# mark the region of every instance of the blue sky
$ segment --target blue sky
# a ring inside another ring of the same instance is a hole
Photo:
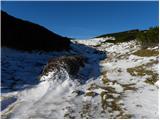
[[[131,29],[146,29],[150,27],[158,25],[159,18],[158,15],[158,2],[154,1],[134,1],[130,2],[124,1],[126,2],[118,1],[120,2],[112,1],[113,2],[106,1],[98,2],[94,1],[90,2],[84,1],[65,2],[59,1],[60,2],[52,1],[35,1],[37,2],[31,1],[7,1],[3,1],[1,5],[2,9],[12,15],[41,25],[56,33],[64,36],[83,39],[88,38],[94,37],[98,35],[128,30]]]

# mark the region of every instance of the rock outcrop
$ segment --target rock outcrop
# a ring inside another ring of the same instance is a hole
[[[61,70],[59,69],[63,68],[71,75],[76,75],[78,72],[80,68],[80,67],[84,67],[85,63],[85,60],[83,56],[75,55],[73,56],[64,56],[56,58],[53,58],[49,59],[48,63],[47,64],[44,68],[42,74],[42,75],[46,75],[50,72],[54,71],[55,69],[57,70]]]
[[[26,50],[30,51],[34,50],[57,51],[68,50],[70,47],[70,42],[69,38],[63,37],[54,33],[43,27],[37,24],[29,22],[29,21],[22,20],[9,15],[6,12],[2,11],[1,12],[1,18],[2,42],[2,47],[7,47],[22,50]]]

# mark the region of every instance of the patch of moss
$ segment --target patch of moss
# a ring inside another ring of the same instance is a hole
[[[109,83],[109,80],[107,78],[103,78],[102,80],[103,84],[105,84]]]
[[[119,118],[117,119],[131,119],[133,115],[129,114],[124,114],[123,116],[123,113],[121,113],[115,117]]]
[[[152,64],[150,63],[148,63],[148,64],[135,67],[131,68],[128,68],[127,71],[128,72],[133,76],[143,76],[147,75],[151,76],[149,77],[145,80],[145,82],[153,85],[156,81],[157,83],[158,77],[159,75],[156,73],[150,70],[148,70],[144,67],[149,66]],[[155,63],[154,60],[152,63]]]
[[[118,119],[116,118],[123,119],[128,119],[132,117],[132,115],[125,112],[127,111],[122,107],[125,104],[120,104],[119,101],[120,101],[122,96],[120,95],[119,95],[116,97],[112,94],[120,94],[118,93],[117,93],[113,87],[109,85],[110,83],[114,85],[114,84],[118,84],[122,86],[125,92],[125,90],[133,90],[135,91],[138,88],[135,88],[134,84],[121,84],[116,81],[117,80],[111,81],[107,78],[107,71],[105,71],[102,73],[103,79],[102,77],[102,81],[105,86],[100,86],[98,87],[102,89],[105,91],[102,91],[100,95],[101,97],[101,105],[104,112],[106,112],[106,109],[108,113],[114,113],[112,112],[117,111],[119,112],[118,115],[115,116],[111,114],[110,117],[112,119]],[[108,108],[111,108],[109,111]]]
[[[113,115],[109,116],[114,119],[118,118],[123,119],[128,119],[132,117],[130,114],[126,114],[125,111],[118,102],[121,98],[120,97],[116,98],[114,98],[112,94],[105,91],[102,91],[100,95],[101,97],[101,102],[103,110],[103,111],[107,110],[107,107],[109,107],[112,109],[107,111],[110,113],[113,113],[115,111],[119,111],[119,114],[115,116],[111,116]],[[113,101],[107,101],[107,99],[113,99]]]
[[[139,76],[152,75],[153,73],[153,71],[144,69],[142,66],[137,66],[139,67],[127,68],[127,72],[128,72],[133,76]]]
[[[89,96],[94,97],[98,94],[92,91],[91,92],[87,92],[85,95],[85,96]]]
[[[65,118],[69,117],[69,113],[67,113],[65,114],[64,115]]]
[[[81,118],[86,118],[86,119],[92,116],[90,116],[91,107],[91,103],[88,103],[84,102],[83,105],[81,114]]]
[[[153,73],[151,77],[147,78],[145,81],[146,83],[154,85],[158,80],[158,76],[160,76],[156,73]]]
[[[105,86],[99,86],[100,88],[105,90],[110,93],[116,93],[115,88],[109,86],[103,87]]]
[[[73,119],[75,119],[75,117],[70,115],[71,114],[67,113],[64,115],[64,118]]]
[[[112,101],[111,104],[113,112],[114,111],[122,111],[122,107],[121,109],[120,105],[117,104],[116,101]]]
[[[105,84],[109,83],[109,79],[107,77],[107,71],[103,71],[105,72],[102,72],[102,76],[103,76],[102,80],[103,84]]]
[[[87,90],[92,90],[100,88],[97,86],[99,85],[97,85],[94,83],[93,82]]]
[[[106,96],[107,92],[106,91],[102,91],[100,95],[101,97],[101,102],[103,110],[104,110],[108,107],[106,106],[109,106],[108,102],[105,100],[107,99]]]
[[[151,59],[150,61],[152,61],[147,63],[148,64],[143,64],[147,67],[149,67],[153,65],[154,64],[158,64],[159,62],[160,61],[156,60]]]
[[[116,110],[114,108],[116,107],[114,105],[118,100],[120,98],[114,98],[112,94],[105,91],[102,91],[100,95],[101,97],[102,108],[105,109],[108,107],[111,107],[113,111],[114,110]],[[107,99],[113,99],[113,101],[112,101],[110,106],[108,101],[107,100]],[[114,104],[112,104],[113,102]],[[113,106],[112,107],[112,105],[113,105]]]
[[[158,56],[159,55],[159,51],[155,50],[154,50],[143,49],[139,50],[133,53],[133,54],[141,57],[145,57]]]
[[[99,47],[103,44],[101,43],[98,44],[93,47]]]
[[[133,84],[121,84],[122,88],[123,86],[124,91],[127,90],[129,90],[136,91],[137,89],[135,86],[134,82]]]

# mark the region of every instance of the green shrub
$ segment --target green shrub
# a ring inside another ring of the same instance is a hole
[[[105,42],[113,43],[117,43],[126,42],[136,39],[136,37],[139,32],[139,30],[137,29],[135,30],[130,30],[122,32],[107,34],[105,34],[97,37],[97,38],[102,37],[108,37],[106,36],[111,37],[115,37],[115,40],[108,40]]]
[[[101,35],[96,37],[96,38],[105,37],[115,37],[115,40],[108,40],[104,42],[109,43],[115,43],[128,42],[132,40],[137,39],[137,41],[141,44],[142,48],[152,47],[158,45],[159,41],[159,27],[153,27],[148,30],[137,30],[139,29],[124,31],[125,32],[120,32],[108,34]]]
[[[159,27],[152,27],[154,28],[150,28],[149,30],[142,31],[137,34],[137,39],[140,44],[141,44],[142,48],[152,47],[158,45],[159,41]]]

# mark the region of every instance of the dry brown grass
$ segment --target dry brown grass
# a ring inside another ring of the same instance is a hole
[[[133,54],[141,57],[145,57],[158,56],[159,55],[159,51],[157,50],[150,50],[146,49],[143,49],[139,50],[133,53]]]

